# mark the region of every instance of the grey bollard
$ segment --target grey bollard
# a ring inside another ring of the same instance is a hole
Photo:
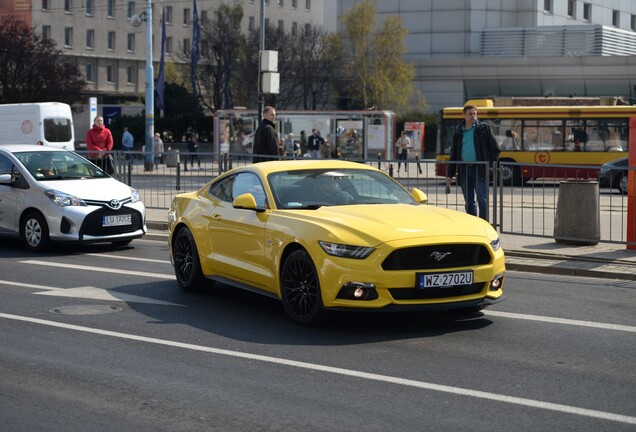
[[[600,240],[600,206],[599,185],[598,181],[578,180],[567,180],[560,183],[554,229],[554,238],[557,243],[580,245],[597,245]]]
[[[164,159],[166,167],[176,167],[179,161],[179,149],[173,150],[169,149],[169,151],[165,153],[164,154]]]

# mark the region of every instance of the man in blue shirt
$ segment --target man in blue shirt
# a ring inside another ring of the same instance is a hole
[[[128,127],[124,127],[124,130],[122,138],[122,145],[124,153],[126,160],[128,160],[130,156],[129,152],[133,150],[134,143],[134,139],[133,135],[129,132]]]
[[[498,159],[500,152],[499,146],[489,125],[481,122],[477,118],[477,108],[473,105],[466,105],[463,109],[464,121],[455,129],[451,150],[450,161],[460,163],[450,163],[447,168],[446,185],[450,186],[452,178],[457,174],[464,198],[466,212],[472,215],[478,216],[488,221],[486,167],[484,162],[492,163]]]

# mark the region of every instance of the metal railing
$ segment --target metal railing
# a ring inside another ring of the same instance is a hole
[[[501,233],[546,237],[553,237],[560,183],[569,179],[550,176],[554,168],[568,168],[573,178],[597,180],[598,166],[549,165],[533,164],[531,176],[538,178],[519,184],[511,184],[509,176],[502,176],[503,172],[516,172],[529,166],[511,162],[502,162],[496,167],[486,167],[489,174],[488,192],[489,220]],[[114,177],[134,187],[139,191],[146,206],[150,208],[169,208],[172,198],[178,193],[195,191],[220,174],[233,168],[251,164],[251,155],[236,154],[165,152],[162,159],[149,166],[145,155],[140,152],[127,153],[113,152],[116,170]],[[445,162],[411,159],[407,161],[377,158],[358,161],[377,168],[389,174],[409,189],[417,187],[427,194],[429,204],[465,212],[465,204],[461,188],[455,183],[446,194],[445,178],[436,175],[436,166]],[[627,196],[619,191],[616,181],[601,183],[599,201],[601,242],[627,243]],[[629,168],[616,168],[611,172],[616,174],[625,173]]]

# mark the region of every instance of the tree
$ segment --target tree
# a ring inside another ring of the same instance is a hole
[[[287,108],[314,110],[325,107],[331,100],[332,79],[337,62],[329,50],[328,36],[326,32],[317,26],[312,26],[303,29],[299,36],[287,36],[289,49],[286,53],[288,55],[282,59],[282,64],[288,64],[287,74],[281,76],[281,100]]]
[[[81,93],[86,84],[77,65],[64,62],[65,58],[61,51],[57,50],[55,42],[49,39],[44,39],[33,31],[32,27],[20,18],[13,15],[8,15],[0,18],[0,103],[23,103],[43,101],[54,101],[72,104],[81,100]]]
[[[200,47],[200,59],[196,74],[198,87],[197,92],[203,105],[211,111],[218,109],[226,109],[233,108],[234,102],[233,87],[240,85],[237,81],[236,74],[237,65],[244,54],[245,38],[239,29],[244,14],[242,6],[238,4],[234,5],[221,4],[214,12],[213,19],[200,23],[201,34]],[[184,60],[189,64],[191,59],[191,47],[183,47]]]
[[[404,60],[406,49],[404,39],[408,32],[399,16],[388,16],[381,25],[376,25],[377,12],[374,3],[370,0],[364,0],[351,8],[341,18],[343,29],[340,35],[340,43],[334,43],[334,47],[340,49],[344,81],[340,83],[340,96],[348,98],[348,108],[367,109],[373,107],[380,109],[390,109],[398,113],[408,109],[413,104],[412,95],[416,95],[416,104],[423,106],[423,101],[414,91],[412,82],[415,75],[414,66]]]

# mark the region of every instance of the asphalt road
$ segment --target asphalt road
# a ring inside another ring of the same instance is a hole
[[[334,314],[322,328],[304,328],[288,321],[278,301],[221,286],[195,293],[182,293],[174,280],[165,242],[137,240],[124,249],[107,246],[63,247],[55,253],[36,255],[28,253],[16,242],[3,240],[0,246],[0,417],[3,431],[354,431],[636,431],[636,369],[636,282],[509,272],[505,285],[507,300],[481,314],[465,317],[443,314]]]

